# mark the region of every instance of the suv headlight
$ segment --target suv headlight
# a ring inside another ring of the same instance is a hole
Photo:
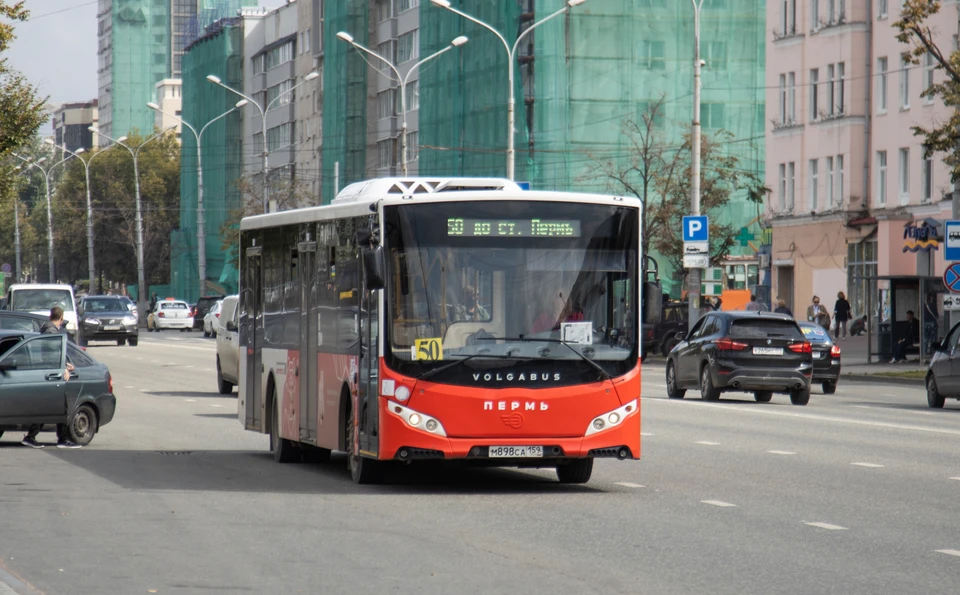
[[[99,325],[100,323],[99,319],[94,318],[90,317],[92,318],[85,318],[84,320],[84,324],[95,325]],[[67,324],[68,328],[69,328],[69,323]]]
[[[598,416],[591,421],[584,435],[587,436],[615,427],[623,423],[629,417],[639,413],[638,400],[634,400],[614,410]]]
[[[133,316],[125,316],[123,319],[123,323],[129,325],[138,323],[137,322],[137,318]]]

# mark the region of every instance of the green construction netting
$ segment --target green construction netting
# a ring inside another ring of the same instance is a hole
[[[155,99],[155,83],[170,76],[170,3],[151,0],[127,0],[123,2],[115,0],[112,5],[111,124],[111,135],[116,138],[136,130],[148,135],[154,128],[154,113],[146,107],[146,103]]]
[[[347,184],[365,179],[366,159],[366,126],[368,65],[355,49],[335,36],[338,31],[348,31],[359,44],[368,45],[368,2],[364,0],[339,0],[324,4],[323,43],[324,47],[323,96],[324,100],[321,204],[329,204],[336,195],[335,182],[341,190]]]
[[[206,288],[200,288],[197,255],[197,233],[198,171],[196,138],[185,128],[182,134],[180,229],[171,235],[171,286],[176,296],[192,301],[203,292],[236,292],[238,280],[235,269],[229,265],[230,254],[223,250],[220,233],[221,227],[230,212],[240,205],[240,195],[236,183],[242,172],[242,130],[239,112],[234,112],[204,128],[210,122],[233,107],[237,97],[218,86],[205,81],[207,75],[216,74],[227,85],[238,89],[243,88],[242,73],[243,26],[238,18],[221,21],[190,46],[183,59],[182,118],[202,134],[202,156],[206,260]]]

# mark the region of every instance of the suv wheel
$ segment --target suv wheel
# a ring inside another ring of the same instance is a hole
[[[823,394],[835,394],[837,386],[837,381],[826,381],[828,382],[823,382],[821,386]]]
[[[672,399],[681,399],[685,397],[686,390],[678,388],[675,364],[671,361],[669,361],[666,370],[666,381],[668,397]]]
[[[708,364],[704,364],[701,369],[700,380],[700,384],[701,398],[706,401],[715,401],[719,399],[720,395],[720,391],[713,385]]]
[[[935,377],[931,374],[927,380],[927,399],[929,407],[939,409],[944,407],[945,401],[945,397],[939,393],[936,383]]]
[[[804,406],[808,404],[810,397],[810,389],[808,386],[807,388],[790,391],[790,395],[791,403],[798,406]]]
[[[766,403],[771,401],[773,395],[772,391],[756,391],[754,393],[755,401],[759,403]]]

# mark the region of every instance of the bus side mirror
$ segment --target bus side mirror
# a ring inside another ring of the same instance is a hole
[[[363,270],[366,282],[365,289],[370,290],[375,290],[384,288],[385,284],[384,279],[384,259],[382,246],[378,246],[371,248],[362,248],[362,262]]]

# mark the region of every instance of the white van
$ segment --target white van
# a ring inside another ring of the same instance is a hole
[[[6,296],[7,300],[6,309],[10,310],[28,312],[49,317],[51,308],[58,306],[64,310],[64,322],[69,333],[75,336],[77,328],[77,321],[76,302],[72,285],[63,284],[14,284],[8,287]]]
[[[239,375],[239,351],[238,328],[239,312],[237,295],[226,296],[222,301],[220,316],[217,320],[215,330],[216,335],[217,371],[218,391],[222,394],[230,394],[238,383]]]

